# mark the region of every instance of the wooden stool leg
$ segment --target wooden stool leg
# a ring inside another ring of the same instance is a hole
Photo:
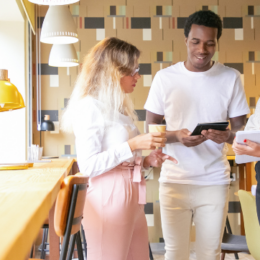
[[[46,228],[44,228],[42,240],[42,245],[40,246],[42,246],[40,259],[45,259],[46,251],[45,253],[46,248],[46,244],[48,235],[48,229]]]
[[[72,234],[74,235],[71,235],[69,246],[68,252],[67,255],[67,260],[71,260],[72,258],[73,252],[74,252],[76,237],[77,234]],[[65,256],[64,259],[59,259],[61,260],[65,260]]]
[[[76,235],[77,249],[78,255],[78,259],[80,260],[84,260],[82,245],[81,237],[80,235],[80,231],[78,231]]]
[[[87,260],[87,244],[85,234],[85,232],[82,225],[81,226],[81,231],[83,243],[85,253],[85,257]]]
[[[221,255],[221,260],[224,260],[225,258],[225,253],[223,251]]]

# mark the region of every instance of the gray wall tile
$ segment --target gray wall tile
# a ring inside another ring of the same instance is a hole
[[[97,29],[104,28],[104,17],[85,17],[85,29]]]
[[[150,75],[152,74],[151,69],[151,63],[140,63],[139,66],[140,67],[139,74],[142,75]]]
[[[163,52],[157,52],[157,61],[163,61]]]
[[[66,108],[70,99],[68,98],[64,98],[64,108]]]
[[[241,211],[241,206],[239,201],[229,201],[229,204],[228,213],[240,213]]]
[[[248,15],[254,15],[254,6],[248,6]]]
[[[223,20],[223,28],[229,29],[242,28],[243,28],[243,18],[241,17],[224,17]]]
[[[144,206],[145,215],[146,214],[153,214],[153,203],[146,203]]]
[[[134,29],[142,29],[151,28],[151,18],[144,18],[136,17],[132,17],[131,20],[131,28]]]
[[[224,63],[224,65],[235,69],[237,70],[242,74],[244,74],[244,70],[243,63]]]
[[[146,110],[135,110],[138,116],[138,121],[146,121]]]
[[[251,51],[249,51],[249,61],[255,61],[255,52]]]
[[[186,21],[187,19],[187,17],[177,17],[177,28],[179,29],[183,29]]]
[[[251,108],[255,108],[256,106],[256,98],[254,97],[250,97],[249,100],[249,105]]]
[[[71,154],[71,145],[65,145],[65,154]]]
[[[156,15],[162,15],[162,6],[156,6]]]
[[[39,75],[58,75],[58,67],[52,67],[47,64],[48,63],[44,64],[46,63],[43,63],[39,64]]]
[[[110,15],[116,15],[116,6],[110,6]]]

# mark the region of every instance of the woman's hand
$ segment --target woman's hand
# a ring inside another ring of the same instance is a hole
[[[248,155],[253,156],[260,157],[260,144],[258,143],[253,142],[248,140],[244,140],[245,145],[238,144],[236,141],[236,139],[234,139],[232,147],[236,155]]]
[[[158,147],[164,147],[167,140],[166,137],[166,133],[154,132],[155,133],[143,134],[139,135],[129,140],[128,141],[131,151],[138,150],[155,150],[157,146]]]
[[[147,168],[151,166],[154,167],[161,167],[163,162],[166,160],[169,160],[175,163],[176,165],[178,162],[178,161],[172,157],[163,153],[161,149],[156,149],[158,150],[153,151],[146,157],[145,158],[143,164],[144,168]]]

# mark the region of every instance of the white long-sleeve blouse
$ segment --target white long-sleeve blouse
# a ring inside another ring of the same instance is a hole
[[[255,108],[255,113],[249,117],[248,121],[245,128],[246,132],[248,130],[260,130],[260,98],[257,103],[256,110]]]
[[[81,173],[92,178],[108,171],[114,168],[124,162],[134,163],[136,157],[141,155],[141,150],[139,150],[132,152],[127,141],[140,133],[131,118],[122,114],[118,113],[117,117],[113,117],[112,113],[108,112],[104,113],[104,107],[101,102],[91,97],[86,97],[81,100],[77,106],[77,113],[73,121],[73,129],[75,136],[76,148],[78,164]]]

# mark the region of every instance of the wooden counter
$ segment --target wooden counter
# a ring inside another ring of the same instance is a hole
[[[58,193],[60,189],[60,185],[65,176],[69,174],[72,168],[75,159],[56,159],[49,163],[42,163],[34,164],[34,167],[24,170],[0,171],[0,260],[24,260],[30,249],[44,221],[50,212],[53,220],[54,208],[54,204]],[[57,259],[57,252],[52,255],[51,259]],[[50,218],[50,233],[52,228],[53,221]],[[58,237],[54,239],[57,245]]]

